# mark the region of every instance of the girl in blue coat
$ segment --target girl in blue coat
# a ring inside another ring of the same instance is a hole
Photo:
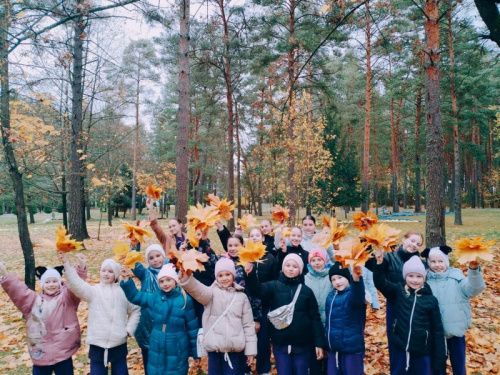
[[[153,325],[149,343],[149,355],[147,369],[148,375],[186,375],[189,369],[188,358],[197,356],[196,345],[197,334],[199,328],[192,299],[178,288],[178,277],[173,265],[167,264],[162,267],[158,275],[159,284],[161,291],[157,293],[146,293],[138,291],[133,281],[129,278],[130,270],[124,266],[121,272],[122,280],[120,284],[128,300],[132,303],[150,309]]]
[[[363,361],[365,352],[364,335],[364,330],[366,318],[365,295],[365,290],[362,278],[362,268],[358,266],[354,267],[352,277],[348,268],[343,268],[339,262],[335,262],[329,270],[329,277],[334,289],[328,296],[326,302],[326,324],[325,328],[329,349],[327,371],[327,375],[363,375]]]
[[[468,277],[464,276],[462,270],[450,267],[448,256],[452,249],[448,245],[424,250],[422,254],[426,259],[430,269],[427,276],[427,282],[438,301],[447,345],[448,353],[454,375],[466,375],[466,348],[465,333],[472,324],[472,317],[469,299],[476,296],[485,289],[485,284],[481,270],[477,261],[469,262]],[[445,375],[445,370],[438,374]]]

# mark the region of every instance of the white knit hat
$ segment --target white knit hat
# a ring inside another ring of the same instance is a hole
[[[112,259],[107,259],[102,262],[100,270],[102,271],[106,266],[111,266],[112,269],[115,276],[115,279],[118,279],[120,272],[121,268],[121,265]]]
[[[165,277],[168,277],[176,281],[177,285],[179,282],[178,275],[173,264],[168,264],[162,265],[162,267],[158,274],[158,282],[161,278]]]
[[[300,274],[302,274],[304,267],[304,263],[301,257],[298,255],[294,253],[290,253],[292,254],[289,254],[284,258],[282,266],[282,271],[283,271],[285,264],[290,260],[296,262],[299,267],[300,271]]]
[[[215,273],[216,277],[219,273],[223,271],[227,271],[231,273],[235,278],[236,276],[236,272],[234,262],[230,259],[223,257],[217,261],[217,262],[215,266]]]
[[[433,255],[437,255],[441,256],[444,260],[444,261],[448,269],[450,265],[450,264],[448,256],[438,247],[435,247],[430,249],[428,258],[430,264],[430,256]]]
[[[158,244],[153,244],[147,247],[145,254],[146,258],[146,259],[149,263],[149,253],[152,251],[156,251],[160,252],[163,256],[163,257],[167,256],[165,254],[165,252],[162,246]]]
[[[53,268],[47,268],[47,270],[42,274],[40,279],[42,286],[42,287],[49,278],[56,278],[58,281],[60,286],[62,280],[61,275],[58,271]]]
[[[403,278],[406,279],[407,275],[411,273],[416,273],[421,274],[425,279],[426,275],[426,271],[424,265],[419,257],[419,256],[416,255],[411,257],[408,261],[404,263],[403,270]]]

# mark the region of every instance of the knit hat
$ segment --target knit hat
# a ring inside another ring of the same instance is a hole
[[[176,281],[176,283],[179,283],[179,281],[177,273],[173,265],[173,264],[168,263],[170,264],[163,265],[161,269],[158,274],[158,280],[159,280],[164,277],[168,277]]]
[[[153,244],[147,247],[145,254],[146,259],[149,263],[149,253],[152,251],[156,251],[160,252],[163,256],[164,257],[166,256],[164,250],[162,246],[158,244]]]
[[[47,268],[45,272],[41,275],[40,282],[41,280],[42,287],[49,278],[56,278],[60,286],[62,280],[61,275],[56,269],[52,268]]]
[[[118,263],[112,259],[107,259],[103,261],[103,262],[100,269],[101,271],[107,266],[111,266],[112,269],[115,276],[115,279],[118,279],[120,272],[121,267],[119,263]]]
[[[235,278],[236,276],[236,272],[234,262],[230,259],[223,257],[217,261],[217,262],[215,266],[215,274],[216,276],[221,272],[225,271],[230,272]]]
[[[330,267],[329,272],[329,277],[330,281],[331,279],[334,275],[339,275],[349,280],[350,281],[351,274],[348,268],[343,268],[341,263],[340,262],[336,262]]]
[[[449,259],[447,254],[443,252],[440,248],[436,247],[430,249],[428,259],[429,260],[431,255],[437,255],[441,256],[444,260],[444,261],[446,265],[448,269],[450,265]]]
[[[300,274],[302,274],[304,266],[304,263],[301,257],[298,255],[294,253],[290,253],[292,254],[288,254],[284,259],[282,265],[282,272],[284,269],[284,267],[287,262],[287,261],[292,260],[297,263],[298,267],[299,265]]]
[[[406,279],[407,275],[411,273],[416,273],[421,274],[425,279],[426,275],[426,271],[424,265],[419,257],[420,256],[414,255],[408,261],[404,263],[403,270],[403,278]]]
[[[323,260],[326,265],[327,262],[325,252],[321,249],[314,249],[309,252],[308,258],[308,262],[310,263],[312,258],[315,257],[319,257]]]

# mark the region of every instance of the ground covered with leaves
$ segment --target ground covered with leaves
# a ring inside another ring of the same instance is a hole
[[[467,366],[470,374],[500,374],[500,260],[499,243],[494,246],[495,257],[493,261],[481,264],[488,289],[472,300],[474,325],[467,334]],[[21,314],[2,290],[0,294],[0,369],[2,375],[31,374],[31,363],[27,350],[25,339],[25,324]],[[366,374],[389,374],[389,369],[385,328],[385,303],[381,296],[382,309],[377,311],[368,310],[365,334],[366,350]],[[448,245],[453,243],[464,236],[482,236],[485,240],[500,239],[500,210],[489,209],[483,210],[463,210],[464,226],[453,226],[453,215],[446,216]],[[114,226],[109,228],[104,221],[101,227],[100,240],[97,240],[98,220],[93,218],[88,224],[90,239],[85,241],[87,261],[89,269],[89,281],[96,284],[99,280],[98,273],[100,264],[105,258],[112,257],[112,248],[116,240],[123,240],[125,233],[119,221],[114,221]],[[0,261],[5,261],[9,270],[23,279],[24,273],[24,262],[18,237],[15,215],[1,215],[0,220]],[[57,220],[50,220],[50,215],[36,214],[37,223],[30,225],[30,232],[33,243],[45,244],[44,240],[54,240],[56,227],[62,223],[58,214]],[[143,374],[141,354],[133,338],[129,342],[128,364],[131,374]],[[53,248],[44,245],[35,248],[36,265],[57,266],[56,253]],[[89,374],[88,346],[83,345],[74,358],[75,374]],[[387,223],[403,231],[411,229],[424,231],[425,223],[425,216],[410,216],[411,222],[396,221]],[[78,314],[84,337],[86,333],[87,317],[87,303],[81,302]],[[213,228],[210,233],[214,250],[221,253],[222,247]],[[206,370],[206,360],[201,362],[201,369],[192,368],[191,374],[204,374]],[[353,234],[357,233],[350,221],[348,228]],[[143,249],[149,244],[154,243],[154,239],[148,239]],[[160,224],[166,229],[167,223],[164,219]],[[93,217],[98,217],[98,212],[93,212]],[[341,213],[339,220],[345,218]],[[348,220],[353,220],[349,214]]]

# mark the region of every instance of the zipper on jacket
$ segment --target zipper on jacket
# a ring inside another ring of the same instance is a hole
[[[330,308],[330,312],[328,322],[328,328],[329,326],[328,333],[328,344],[330,349],[332,349],[331,344],[330,336],[331,326],[331,317],[333,306],[333,304],[338,293],[338,290],[336,290],[332,300]]]
[[[409,324],[409,328],[408,339],[406,349],[407,352],[409,347],[410,342],[412,327],[412,322],[415,308],[416,302],[417,297],[415,293],[414,296],[414,301],[411,313]]]
[[[427,330],[426,331],[426,335],[425,346],[427,346],[428,338],[429,334]]]
[[[392,326],[393,333],[395,333],[395,329],[397,324],[397,320],[396,318]]]

